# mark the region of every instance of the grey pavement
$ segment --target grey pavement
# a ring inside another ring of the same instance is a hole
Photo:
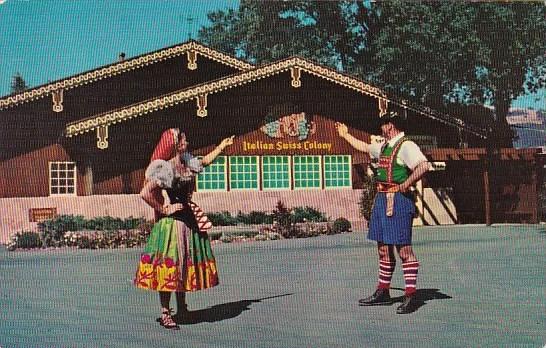
[[[215,245],[214,250],[218,263],[221,283],[218,287],[187,295],[191,316],[183,320],[180,331],[168,331],[154,322],[160,311],[156,293],[134,288],[131,283],[141,249],[85,250],[66,249],[12,252],[0,248],[0,347],[356,347],[543,347],[546,343],[546,260],[545,255],[546,229],[539,225],[501,225],[489,227],[476,226],[421,227],[414,230],[414,248],[421,263],[418,282],[420,305],[416,312],[406,315],[396,315],[395,306],[359,307],[357,300],[373,292],[377,279],[377,260],[375,244],[367,240],[362,232],[302,239]],[[404,284],[399,260],[393,280],[391,296],[402,296]]]

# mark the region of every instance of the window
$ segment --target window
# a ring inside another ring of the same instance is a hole
[[[259,175],[258,156],[233,156],[229,158],[230,178],[230,189],[255,190],[259,189]]]
[[[49,162],[49,177],[50,195],[76,195],[76,166],[75,162]]]
[[[293,156],[294,166],[294,189],[318,188],[322,188],[321,179],[321,156]]]
[[[196,181],[197,191],[225,191],[227,188],[226,180],[227,176],[226,171],[227,167],[226,165],[227,161],[225,156],[219,156],[208,166],[203,168],[203,171],[197,175]]]
[[[264,190],[287,189],[291,188],[290,181],[291,183],[290,166],[290,160],[289,156],[262,156],[262,185]]]
[[[324,155],[324,174],[325,188],[335,188],[352,187],[351,170],[351,156],[347,155]]]

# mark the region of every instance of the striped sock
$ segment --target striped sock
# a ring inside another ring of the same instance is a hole
[[[412,296],[416,292],[417,274],[418,274],[419,262],[417,261],[412,261],[408,262],[404,262],[402,265],[405,282],[405,296]]]
[[[379,272],[378,289],[389,289],[390,287],[391,280],[393,273],[395,269],[396,262],[394,261],[381,261],[380,259],[379,266]]]

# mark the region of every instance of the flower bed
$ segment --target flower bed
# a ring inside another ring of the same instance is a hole
[[[99,217],[87,220],[82,216],[63,215],[38,223],[38,231],[21,231],[12,235],[7,245],[8,250],[59,247],[70,247],[84,249],[124,248],[129,248],[144,245],[150,233],[153,226],[152,222],[132,217],[124,220],[110,217]],[[226,212],[210,214],[220,226],[216,225],[208,234],[213,243],[227,243],[253,241],[265,241],[286,238],[303,238],[347,232],[351,232],[351,225],[349,221],[343,218],[339,218],[334,221],[328,221],[322,213],[311,207],[298,207],[291,209],[286,208],[280,200],[272,214],[262,212],[240,213],[235,217]]]

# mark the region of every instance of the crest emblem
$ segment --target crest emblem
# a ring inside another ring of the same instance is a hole
[[[270,117],[266,118],[266,122],[264,126],[262,126],[260,130],[270,137],[273,138],[296,137],[301,141],[307,139],[308,137],[316,132],[316,126],[314,122],[307,120],[305,113],[296,113],[284,116],[276,120],[271,120]]]

